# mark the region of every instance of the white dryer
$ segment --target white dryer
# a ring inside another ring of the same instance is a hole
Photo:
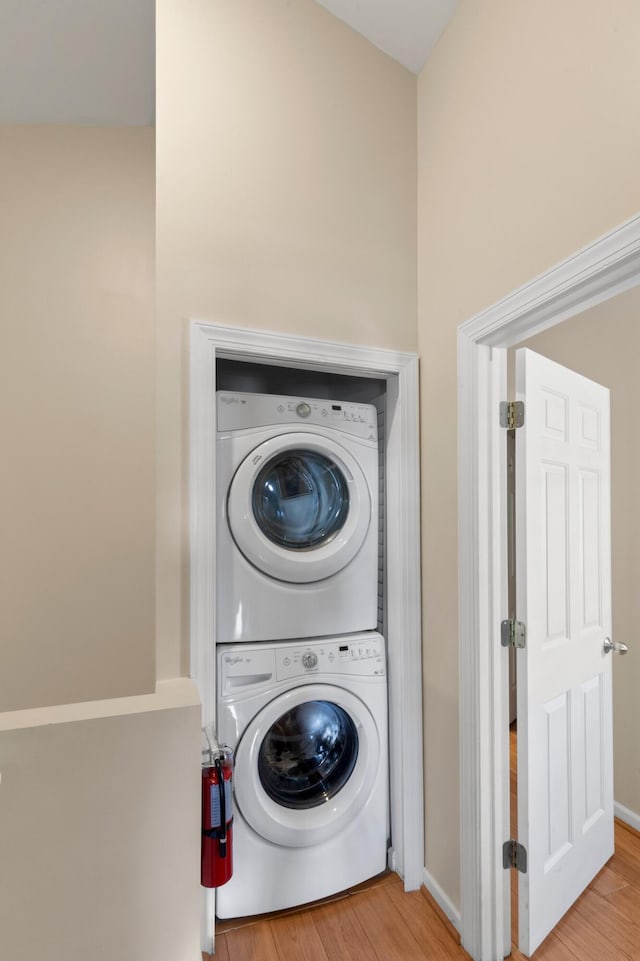
[[[338,634],[373,629],[377,626],[378,582],[378,470],[377,411],[370,405],[283,396],[232,392],[217,392],[217,527],[216,638],[219,643],[264,641]]]
[[[325,897],[379,874],[387,865],[388,823],[387,693],[384,639],[374,632],[340,638],[267,645],[231,645],[218,647],[217,737],[235,750],[234,790],[233,877],[216,891],[216,913],[222,918],[244,916],[279,910]]]

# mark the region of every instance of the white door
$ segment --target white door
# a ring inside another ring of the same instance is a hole
[[[530,956],[613,853],[613,798],[611,654],[604,654],[605,639],[611,637],[610,480],[609,390],[531,351],[524,349],[516,351],[516,394],[525,404],[525,425],[516,431],[517,619],[526,623],[526,647],[518,653],[518,836],[528,853],[527,872],[519,875],[519,949]]]

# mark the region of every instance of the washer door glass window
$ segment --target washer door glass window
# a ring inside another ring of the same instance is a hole
[[[239,465],[231,482],[227,498],[227,520],[235,543],[247,560],[258,569],[272,578],[289,583],[307,583],[321,580],[336,574],[352,561],[364,543],[371,525],[377,523],[377,490],[371,490],[360,464],[348,450],[331,439],[307,433],[296,432],[271,438],[255,447]],[[373,451],[365,450],[370,459]]]
[[[353,772],[358,754],[358,734],[352,719],[343,708],[331,702],[314,700],[296,706],[279,717],[262,742],[258,756],[258,771],[261,783],[268,796],[281,805],[294,810],[310,809],[328,801],[342,789]]]
[[[248,724],[238,744],[235,756],[234,785],[238,811],[254,831],[267,840],[286,847],[302,847],[322,843],[350,824],[370,798],[382,763],[381,734],[369,708],[353,693],[335,685],[313,684],[299,687],[279,695],[262,708]],[[386,710],[380,709],[379,723],[386,726]]]
[[[271,458],[259,472],[253,487],[253,514],[260,529],[270,541],[280,546],[296,550],[314,548],[329,541],[344,525],[349,511],[349,490],[344,476],[337,464],[321,453],[308,450],[291,450]]]

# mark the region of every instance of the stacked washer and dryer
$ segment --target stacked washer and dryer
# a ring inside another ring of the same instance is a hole
[[[235,753],[234,873],[231,880],[217,891],[216,912],[221,919],[274,911],[323,898],[374,876],[386,868],[388,832],[388,765],[386,660],[384,640],[376,631],[378,603],[378,498],[379,476],[377,413],[372,405],[220,390],[217,395],[217,558],[216,611],[217,663],[217,737]]]

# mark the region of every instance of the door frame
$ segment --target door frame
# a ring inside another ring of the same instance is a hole
[[[498,406],[507,392],[506,349],[640,283],[640,216],[638,214],[458,327],[458,521],[459,579],[461,879],[461,944],[475,961],[500,961],[510,950],[510,873],[502,867],[502,843],[509,838],[508,665],[508,651],[499,644],[499,624],[507,615],[506,512],[506,432],[499,427]]]
[[[405,891],[418,889],[424,880],[424,846],[421,597],[418,356],[412,354],[193,321],[190,325],[190,623],[190,672],[198,687],[202,703],[203,726],[212,724],[215,717],[215,616],[215,416],[216,358],[220,358],[376,378],[386,382],[388,405],[393,404],[393,416],[386,417],[385,515],[394,519],[386,530],[387,581],[386,622],[389,692],[390,799],[392,848],[389,865],[404,878]],[[202,889],[202,948],[211,953],[215,903],[213,892]]]

